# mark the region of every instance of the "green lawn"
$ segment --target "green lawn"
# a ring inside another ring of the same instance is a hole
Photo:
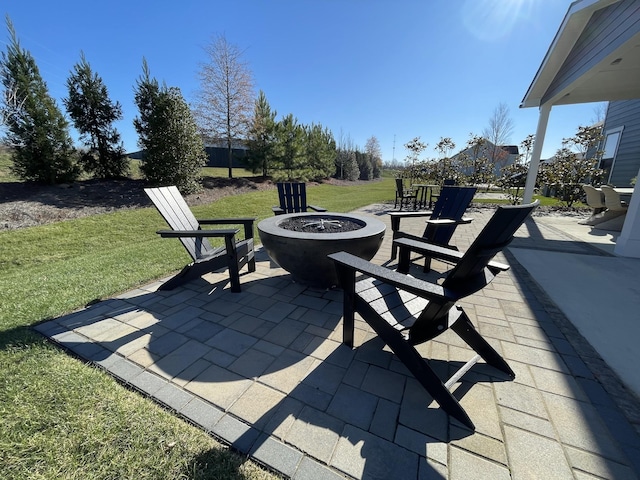
[[[176,418],[150,401],[120,385],[103,372],[85,364],[53,346],[28,327],[41,321],[59,316],[96,300],[110,297],[181,268],[190,260],[179,242],[159,238],[154,231],[165,226],[154,208],[118,212],[0,233],[0,386],[0,462],[4,478],[81,479],[128,478],[170,479],[181,478],[230,479],[260,479],[274,477],[243,457],[229,451],[198,429]],[[371,203],[393,200],[393,183],[389,179],[351,187],[323,185],[308,188],[309,202],[336,211],[348,211]],[[193,207],[198,217],[254,216],[259,219],[270,216],[276,194],[271,190],[226,197],[210,205]]]

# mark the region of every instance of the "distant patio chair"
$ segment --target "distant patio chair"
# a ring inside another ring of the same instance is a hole
[[[611,211],[626,212],[628,208],[627,203],[621,200],[620,195],[615,189],[611,187],[606,185],[602,185],[601,189],[604,194],[605,201],[604,202],[607,209]]]
[[[275,215],[306,212],[310,209],[319,212],[326,212],[327,209],[317,206],[307,204],[306,191],[306,184],[302,182],[280,182],[275,185],[277,185],[279,200],[279,206],[271,207]]]
[[[578,224],[593,226],[605,221],[614,212],[607,212],[604,200],[604,193],[592,186],[585,183],[582,187],[586,195],[586,203],[593,209],[591,214],[588,218],[578,221]]]
[[[415,209],[417,201],[417,191],[410,189],[404,189],[403,178],[395,178],[396,185],[396,189],[394,209],[399,205],[400,206],[399,210],[402,210],[404,204],[410,205],[410,204],[413,199]]]
[[[161,230],[157,232],[162,238],[178,238],[194,261],[184,267],[181,271],[162,285],[159,290],[170,290],[188,281],[198,278],[207,273],[228,267],[232,292],[241,292],[239,270],[246,264],[250,273],[256,270],[254,254],[253,225],[255,218],[234,218],[199,220],[195,218],[176,186],[149,188],[144,189],[161,215],[173,230]],[[241,223],[244,227],[244,240],[236,241],[237,228],[203,230],[200,225],[236,225]],[[209,243],[206,237],[215,237],[224,238],[224,246],[216,248]]]
[[[594,209],[593,214],[599,213],[605,210],[606,206],[604,200],[604,195],[602,191],[598,191],[595,187],[585,184],[582,187],[586,195],[586,201],[588,205]]]

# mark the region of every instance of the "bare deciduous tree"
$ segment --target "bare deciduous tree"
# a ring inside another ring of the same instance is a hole
[[[253,114],[254,102],[254,83],[252,74],[247,63],[242,60],[243,52],[236,46],[229,43],[223,35],[218,35],[204,48],[209,61],[202,64],[199,72],[200,86],[197,96],[194,115],[206,141],[223,141],[227,147],[229,164],[229,178],[232,178],[232,150],[234,142],[245,137]]]
[[[488,154],[489,160],[494,167],[502,168],[508,159],[508,154],[501,147],[508,144],[514,129],[513,121],[510,116],[508,105],[501,102],[495,109],[489,120],[489,125],[483,131],[483,137],[492,144]]]

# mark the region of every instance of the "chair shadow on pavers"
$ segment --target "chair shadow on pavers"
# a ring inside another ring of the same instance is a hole
[[[415,478],[419,469],[430,468],[423,458],[430,454],[429,443],[447,441],[470,435],[469,430],[453,428],[446,416],[432,401],[372,332],[366,334],[358,351],[341,344],[341,304],[339,292],[311,290],[292,282],[289,274],[259,278],[259,269],[269,263],[261,248],[256,253],[259,267],[255,277],[247,278],[240,294],[212,285],[211,281],[228,282],[224,272],[204,276],[172,291],[153,291],[161,282],[114,299],[96,303],[79,312],[40,325],[37,329],[79,356],[101,366],[125,384],[147,394],[235,448],[288,474],[294,474],[304,456],[315,460],[316,468],[327,468],[359,478],[388,478],[392,472],[403,472],[402,478]],[[433,367],[450,369],[444,362]]]

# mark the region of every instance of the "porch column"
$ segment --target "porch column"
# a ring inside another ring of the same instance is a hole
[[[523,197],[523,203],[530,203],[532,200],[540,161],[541,153],[544,142],[549,116],[551,109],[551,104],[544,104],[540,106],[539,118],[528,172]]]
[[[616,242],[614,253],[621,256],[628,257],[640,258],[640,188],[638,183],[636,183],[629,207],[627,211],[622,231]]]

